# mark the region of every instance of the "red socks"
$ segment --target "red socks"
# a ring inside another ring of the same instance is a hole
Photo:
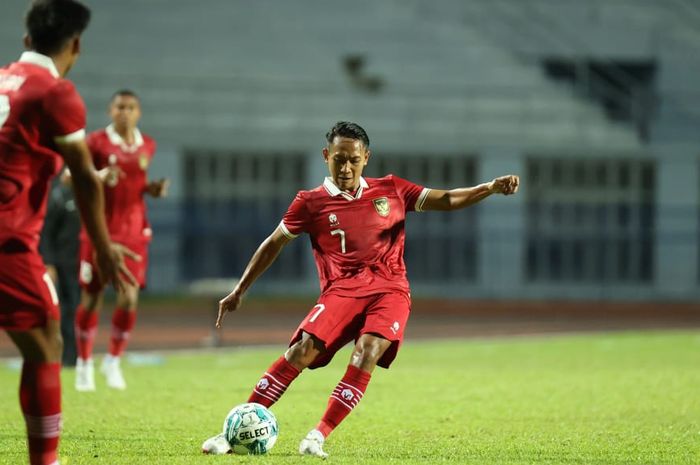
[[[61,397],[60,374],[60,363],[33,363],[25,361],[23,365],[20,386],[20,404],[26,422],[30,461],[30,465],[57,465],[57,451],[61,426]]]
[[[78,354],[79,359],[87,360],[91,358],[98,326],[99,314],[95,311],[89,312],[81,304],[76,311],[76,335]],[[127,310],[122,308],[115,308],[112,319],[112,329],[109,348],[109,352],[112,356],[117,357],[121,356],[127,345],[130,333],[135,324],[136,318],[136,312]]]
[[[83,360],[87,360],[91,358],[98,324],[98,312],[94,311],[90,312],[85,309],[82,305],[79,305],[76,310],[75,328],[78,357]]]
[[[361,400],[371,378],[371,374],[352,365],[348,365],[347,371],[331,395],[324,415],[316,428],[326,437],[335,429]]]
[[[270,367],[256,385],[247,402],[255,402],[263,405],[269,407],[279,400],[293,380],[299,375],[300,371],[289,363],[283,355],[275,362]]]
[[[112,319],[112,331],[110,340],[109,353],[114,357],[120,357],[124,351],[128,342],[130,333],[135,324],[136,318],[136,312],[127,310],[122,308],[115,308]]]

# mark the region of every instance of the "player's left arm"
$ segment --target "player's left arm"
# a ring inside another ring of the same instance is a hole
[[[445,190],[431,189],[428,193],[422,206],[422,210],[433,210],[448,211],[460,209],[467,207],[479,202],[493,194],[513,195],[517,192],[519,185],[519,177],[516,175],[506,175],[494,179],[490,182],[471,187],[458,188],[449,190]]]
[[[146,183],[145,190],[145,194],[149,195],[154,198],[162,198],[167,197],[170,180],[167,178],[161,178],[156,180],[151,180]],[[149,138],[147,143],[150,147],[151,155],[151,161],[153,156],[155,156],[156,148],[156,142]],[[150,159],[149,164],[150,166]]]

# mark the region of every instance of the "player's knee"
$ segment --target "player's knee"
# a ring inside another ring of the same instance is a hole
[[[135,296],[131,295],[125,295],[123,299],[119,302],[119,307],[127,309],[131,311],[135,311],[137,307],[137,304],[138,300]]]
[[[303,369],[309,366],[313,360],[310,354],[310,350],[308,346],[300,341],[290,347],[285,354],[285,357],[289,363],[299,369]]]
[[[390,342],[384,339],[376,337],[361,337],[356,344],[352,356],[352,363],[358,367],[371,366],[375,366],[390,344]]]
[[[49,362],[51,363],[60,361],[61,359],[63,348],[63,339],[59,330],[56,330],[52,327],[45,331],[43,341],[38,343],[39,350],[35,355],[38,361]]]
[[[130,288],[123,292],[118,293],[118,303],[117,301],[119,307],[127,309],[131,311],[135,311],[137,307],[138,303],[138,288]]]
[[[84,309],[89,312],[99,312],[101,309],[101,305],[98,304],[93,302],[91,302],[88,304],[83,306]]]
[[[101,294],[95,294],[83,292],[81,299],[81,304],[84,309],[91,312],[94,311],[99,311],[101,307],[102,302],[102,298]]]
[[[298,369],[302,370],[309,366],[317,357],[321,351],[318,341],[311,337],[305,337],[292,345],[285,354],[287,361]]]
[[[63,350],[64,344],[63,338],[60,332],[57,332],[50,337],[49,341],[51,358],[55,360],[61,358]]]

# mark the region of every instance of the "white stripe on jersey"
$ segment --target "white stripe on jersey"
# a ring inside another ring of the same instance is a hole
[[[415,211],[418,212],[423,212],[423,206],[428,195],[430,193],[431,189],[427,188],[424,188],[417,200],[415,206]]]
[[[53,137],[56,143],[68,143],[77,142],[85,139],[86,135],[85,129],[82,129],[66,135]]]
[[[299,236],[298,235],[291,233],[283,222],[282,220],[279,225],[279,227],[281,231],[284,235],[290,239],[294,239]]]

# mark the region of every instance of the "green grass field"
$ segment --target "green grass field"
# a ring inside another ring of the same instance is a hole
[[[326,443],[330,464],[700,464],[700,332],[637,332],[531,338],[406,343],[391,371],[377,370],[363,401]],[[167,355],[163,366],[124,366],[129,388],[126,392],[108,391],[99,377],[97,393],[79,394],[72,389],[73,372],[64,372],[64,433],[61,445],[62,465],[103,464],[284,464],[317,463],[319,459],[296,456],[298,442],[321,416],[329,394],[343,373],[349,354],[344,350],[328,368],[304,373],[274,408],[282,431],[273,452],[263,457],[205,456],[200,453],[201,441],[219,430],[226,412],[235,404],[244,402],[257,378],[282,349],[241,349],[212,353]],[[25,464],[24,428],[17,403],[18,372],[2,366],[0,370],[0,464]]]

